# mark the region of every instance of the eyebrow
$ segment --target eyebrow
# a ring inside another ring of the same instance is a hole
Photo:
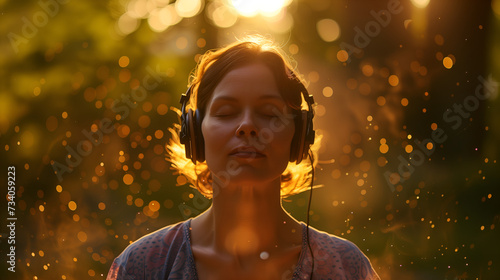
[[[259,100],[277,100],[283,102],[284,102],[283,98],[281,96],[271,95],[264,95],[260,97],[259,96]],[[237,99],[231,96],[222,95],[217,97],[212,100],[212,103],[216,101],[237,101]]]

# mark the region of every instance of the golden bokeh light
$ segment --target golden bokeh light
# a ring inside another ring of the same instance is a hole
[[[349,53],[348,55],[347,51],[343,50],[339,50],[337,53],[337,59],[341,62],[346,62],[349,58]]]
[[[238,18],[237,12],[230,6],[224,3],[220,0],[212,1],[207,3],[206,12],[208,19],[216,26],[223,28],[227,28],[233,26],[236,22]]]
[[[154,212],[155,212],[159,211],[160,207],[160,203],[157,201],[156,200],[152,200],[149,204],[149,206],[148,204],[150,210]]]
[[[282,8],[288,5],[292,1],[282,0],[255,0],[251,1],[243,0],[232,0],[231,3],[236,10],[239,14],[245,17],[253,17],[259,15],[259,14],[268,17],[272,17],[278,15]]]
[[[131,185],[133,183],[134,179],[134,177],[130,174],[125,174],[123,177],[123,182],[127,185]]]
[[[363,65],[361,69],[363,74],[368,77],[372,76],[374,72],[373,66],[370,65],[370,64],[367,64]]]
[[[75,211],[77,209],[77,205],[76,202],[72,201],[69,201],[68,206],[68,207],[71,211]]]
[[[451,69],[452,68],[454,63],[453,62],[452,58],[448,56],[444,58],[443,59],[443,66],[448,69]]]
[[[386,100],[384,96],[379,96],[376,101],[379,106],[384,106],[386,104]]]
[[[130,62],[130,60],[128,56],[122,56],[120,57],[118,62],[120,67],[124,68],[128,66]]]
[[[317,22],[316,26],[318,34],[323,41],[328,42],[332,42],[339,38],[340,34],[340,27],[338,23],[335,20],[327,18],[328,19],[322,19]]]
[[[201,10],[203,4],[201,0],[177,0],[175,3],[175,9],[177,13],[180,17],[188,18],[193,17],[198,14]]]
[[[397,75],[390,75],[388,79],[389,84],[394,87],[398,85],[399,83],[399,79]]]
[[[328,87],[324,87],[322,91],[324,97],[331,97],[333,94],[333,89],[331,87],[327,86]]]

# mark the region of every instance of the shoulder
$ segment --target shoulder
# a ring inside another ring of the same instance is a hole
[[[186,235],[186,229],[188,221],[165,227],[142,237],[131,244],[115,259],[108,274],[107,279],[158,279],[162,278],[169,273],[177,256],[180,254],[187,258],[187,254],[185,254],[186,248],[189,239]]]
[[[310,242],[314,257],[315,267],[315,273],[318,272],[318,276],[323,275],[339,275],[343,276],[343,279],[380,279],[374,270],[369,260],[363,252],[352,242],[343,238],[320,231],[310,227]]]

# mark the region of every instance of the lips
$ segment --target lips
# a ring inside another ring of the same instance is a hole
[[[265,154],[262,153],[258,151],[255,147],[247,146],[240,146],[242,147],[238,147],[232,150],[229,154],[231,156],[242,158],[260,158],[265,157]]]

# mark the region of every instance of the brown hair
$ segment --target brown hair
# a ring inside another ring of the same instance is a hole
[[[269,40],[262,37],[251,36],[223,48],[205,53],[200,59],[196,68],[191,76],[189,85],[192,89],[191,99],[187,108],[198,109],[203,118],[205,114],[206,107],[216,87],[226,74],[232,70],[256,62],[262,63],[268,67],[273,74],[282,97],[291,109],[294,116],[299,115],[302,105],[302,98],[298,83],[303,83],[292,68],[290,61],[282,51]],[[213,197],[213,192],[211,185],[211,174],[205,162],[193,164],[190,160],[185,157],[184,146],[180,144],[178,132],[181,126],[177,124],[171,129],[172,137],[167,147],[168,155],[167,159],[172,163],[172,169],[176,170],[176,173],[182,175],[206,197]],[[290,162],[281,177],[281,197],[292,195],[306,190],[310,183],[312,170],[317,163],[304,160],[299,164]],[[311,146],[311,152],[317,153],[319,139],[316,139],[316,145]],[[300,118],[294,117],[295,121],[300,121]]]

